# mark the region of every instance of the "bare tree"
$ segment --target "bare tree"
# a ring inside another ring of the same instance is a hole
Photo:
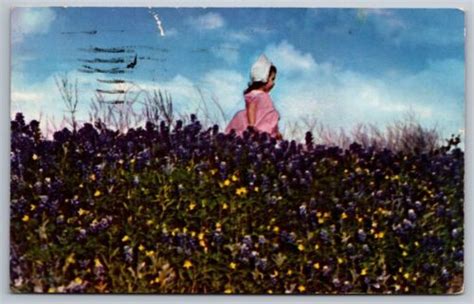
[[[77,128],[77,122],[76,118],[77,108],[79,103],[78,92],[78,83],[77,79],[73,82],[70,81],[67,73],[60,75],[56,75],[54,78],[56,86],[66,107],[66,111],[70,114],[68,122],[72,127],[74,133]]]

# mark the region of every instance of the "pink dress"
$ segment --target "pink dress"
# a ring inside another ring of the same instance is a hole
[[[243,131],[247,130],[248,124],[247,108],[251,103],[256,103],[256,118],[254,126],[257,131],[262,132],[267,132],[270,136],[275,137],[278,133],[278,127],[279,115],[273,104],[271,97],[268,93],[258,90],[254,90],[244,95],[246,105],[246,109],[238,111],[234,116],[226,128],[225,133],[229,133],[234,128],[238,136],[242,136]]]

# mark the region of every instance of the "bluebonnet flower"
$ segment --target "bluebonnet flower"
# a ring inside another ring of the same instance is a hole
[[[367,238],[367,234],[365,233],[363,229],[359,229],[357,233],[357,238],[360,240],[358,241],[365,242],[366,238]]]
[[[457,238],[459,235],[460,234],[458,229],[454,228],[453,230],[452,228],[451,235],[453,238]]]
[[[128,263],[132,263],[133,261],[133,248],[127,245],[125,245],[124,247],[123,245],[124,257],[126,262]]]
[[[324,243],[328,243],[329,241],[329,234],[326,229],[322,229],[319,234],[319,235],[321,239]]]
[[[300,216],[305,217],[307,216],[307,208],[306,203],[303,203],[301,206],[300,204],[299,211]]]

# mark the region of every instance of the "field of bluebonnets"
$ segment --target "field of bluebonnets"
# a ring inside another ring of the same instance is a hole
[[[464,154],[453,137],[447,144],[429,152],[398,152],[353,144],[347,149],[315,144],[309,132],[303,144],[285,140],[277,145],[275,140],[249,130],[243,138],[221,133],[216,126],[205,130],[194,115],[188,124],[178,121],[172,125],[147,123],[145,128],[130,129],[125,135],[99,125],[86,124],[75,132],[65,129],[54,134],[54,140],[47,140],[41,134],[38,121],[27,122],[20,112],[11,123],[11,291],[16,292],[86,293],[153,293],[348,294],[431,294],[460,293],[463,289],[463,196]]]

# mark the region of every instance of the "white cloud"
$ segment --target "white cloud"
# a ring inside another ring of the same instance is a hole
[[[211,94],[216,97],[220,104],[224,110],[229,110],[234,108],[243,106],[242,99],[243,101],[243,90],[245,89],[246,81],[241,73],[231,70],[214,70],[210,71],[204,75],[200,84]]]
[[[178,35],[178,30],[175,28],[169,28],[168,30],[167,28],[166,35],[167,36],[169,37]]]
[[[47,33],[56,17],[54,10],[49,8],[16,8],[11,11],[12,37],[12,41],[16,43],[23,41],[24,37],[28,35],[41,34]]]
[[[243,43],[248,42],[252,39],[251,38],[246,32],[242,31],[229,31],[226,35],[227,39],[228,39],[231,41],[232,41]]]
[[[44,81],[33,83],[26,81],[19,75],[16,77],[12,77],[11,93],[11,113],[12,117],[18,112],[22,112],[28,121],[33,119],[40,120],[40,125],[43,131],[52,130],[54,124],[58,129],[66,126],[63,118],[66,114],[66,107],[62,100],[55,81],[55,77],[60,74],[48,76]],[[70,71],[68,75],[69,80],[73,82],[77,79],[79,100],[81,106],[78,110],[77,116],[78,120],[83,121],[88,120],[89,101],[94,97],[94,91],[96,84],[96,79],[89,75],[85,75],[75,71]]]
[[[222,59],[229,64],[234,64],[238,62],[240,56],[239,55],[239,48],[240,48],[238,44],[234,43],[224,42],[226,43],[223,43],[218,46],[212,48],[212,52],[217,58],[221,58]]]
[[[359,9],[357,12],[357,19],[362,22],[371,22],[377,32],[388,41],[396,45],[403,43],[411,45],[449,46],[455,44],[459,44],[464,42],[463,27],[459,26],[452,27],[452,24],[447,24],[442,20],[437,20],[440,16],[433,12],[429,19],[416,20],[404,18],[394,10],[386,9]],[[440,11],[439,14],[447,14]],[[443,20],[446,16],[441,17]]]
[[[348,70],[343,70],[332,65],[323,63],[317,64],[310,54],[304,54],[286,42],[277,46],[272,45],[267,48],[269,57],[276,64],[279,71],[276,81],[276,86],[272,94],[277,108],[281,115],[283,129],[291,121],[301,121],[302,117],[312,117],[324,124],[335,129],[343,128],[350,131],[358,123],[374,124],[383,130],[384,126],[398,119],[402,119],[409,111],[413,112],[424,126],[429,127],[437,126],[446,133],[454,132],[463,126],[462,111],[459,107],[464,97],[463,62],[456,60],[447,60],[430,63],[423,71],[411,74],[396,74],[386,78],[376,78]],[[288,61],[284,62],[285,57]]]
[[[316,67],[316,63],[311,54],[307,53],[304,54],[286,41],[282,41],[280,44],[276,45],[272,44],[266,48],[265,52],[273,63],[280,69],[280,68],[286,72],[293,72],[310,71]]]
[[[212,30],[220,28],[225,26],[225,21],[221,15],[213,12],[211,12],[192,19],[191,22],[196,28],[204,30]]]
[[[171,95],[175,112],[180,115],[188,115],[192,113],[198,114],[198,118],[204,122],[218,122],[222,127],[232,116],[234,112],[244,107],[243,96],[243,90],[246,84],[244,77],[237,71],[222,69],[212,70],[204,74],[200,79],[193,81],[181,75],[177,75],[168,81],[158,82],[141,81],[137,82],[137,88],[151,93],[155,90],[165,91]],[[204,117],[207,115],[211,117]]]

